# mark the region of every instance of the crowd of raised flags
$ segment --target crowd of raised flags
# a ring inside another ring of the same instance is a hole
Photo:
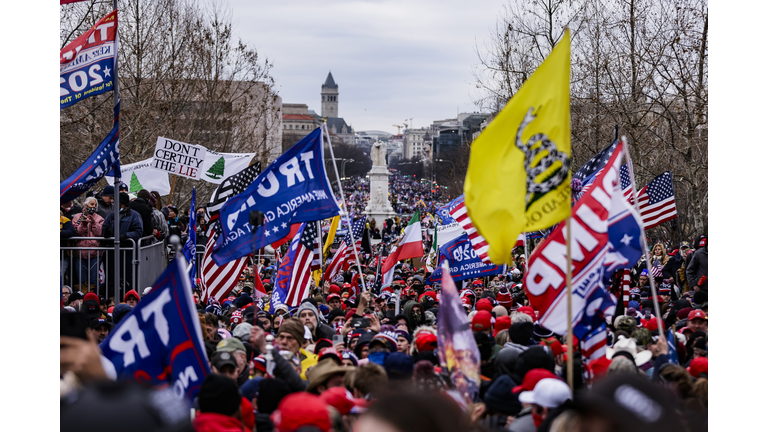
[[[642,421],[648,428],[694,430],[706,424],[707,336],[707,236],[697,238],[695,254],[682,246],[649,250],[645,231],[677,216],[671,172],[664,172],[638,191],[625,139],[618,139],[571,175],[570,120],[570,34],[567,30],[561,42],[472,145],[463,195],[450,200],[440,188],[392,172],[390,200],[399,215],[376,222],[361,212],[370,195],[364,178],[330,182],[325,169],[327,132],[318,127],[263,169],[259,163],[227,172],[217,159],[214,178],[219,185],[206,206],[205,253],[197,263],[197,220],[190,217],[186,242],[153,286],[126,292],[113,308],[98,292],[81,293],[62,286],[62,426],[75,426],[84,400],[93,402],[89,409],[107,411],[119,401],[127,412],[142,402],[150,408],[135,411],[160,431],[189,422],[189,416],[169,415],[169,407],[194,408],[195,430],[357,431],[380,430],[382,421],[395,430],[630,430]],[[61,203],[69,202],[95,187],[107,173],[119,179],[119,105],[116,101],[114,129],[81,168],[61,184]],[[96,33],[114,53],[118,11],[114,11],[72,44],[92,44]],[[71,91],[84,91],[72,61],[81,48],[70,44],[61,50],[62,76]],[[121,389],[126,398],[106,398],[99,381],[140,382],[142,389]],[[69,363],[70,350],[92,350],[91,374]],[[391,406],[399,401],[412,401],[401,417]],[[148,398],[135,396],[148,388],[166,389]],[[669,255],[678,268],[670,270],[657,258]],[[118,70],[115,56],[98,59],[102,68],[109,62]],[[62,239],[69,222],[62,214]],[[190,214],[196,213],[194,187]],[[72,104],[62,96],[62,109]]]

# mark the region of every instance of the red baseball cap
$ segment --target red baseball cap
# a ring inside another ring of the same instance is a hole
[[[341,301],[341,297],[336,293],[331,293],[327,295],[326,302],[329,302],[334,299],[339,299],[337,300]]]
[[[519,307],[517,311],[526,314],[530,316],[534,321],[535,323],[536,319],[535,312],[532,307],[528,306],[521,306],[523,307]]]
[[[593,379],[607,374],[609,368],[612,361],[605,356],[603,356],[588,363],[588,367],[592,374]]]
[[[493,331],[494,338],[500,331],[508,329],[511,327],[511,318],[508,316],[502,316],[498,318],[497,318],[494,325],[494,333]]]
[[[472,320],[472,331],[482,331],[487,330],[492,328],[493,320],[491,313],[486,310],[479,310],[474,316]]]
[[[340,292],[340,288],[335,284],[331,284],[329,288],[329,292],[332,293],[336,293],[336,294]]]
[[[326,408],[326,403],[318,396],[305,392],[297,392],[284,397],[277,409],[270,417],[274,425],[275,429],[279,432],[291,432],[307,426],[312,426],[326,432],[331,431],[331,423],[329,414]]]
[[[689,322],[694,319],[700,318],[706,320],[707,320],[707,317],[703,310],[699,309],[694,309],[688,313],[687,320]]]
[[[691,376],[695,378],[699,378],[702,373],[708,374],[708,357],[697,357],[692,360],[687,370]]]
[[[658,330],[658,320],[654,318],[647,321],[644,327],[650,331],[653,332],[657,330]],[[662,321],[662,329],[660,330],[664,331],[664,324]]]
[[[556,357],[564,352],[563,346],[555,337],[551,337],[541,341],[539,345],[544,346],[548,346],[552,351],[555,357]]]
[[[491,312],[493,308],[493,306],[491,302],[488,298],[484,298],[479,300],[476,302],[476,309],[479,311],[483,310],[486,311]]]
[[[523,391],[533,391],[536,385],[540,380],[548,378],[552,378],[559,379],[554,373],[546,369],[542,368],[535,368],[537,369],[532,369],[525,374],[522,384],[514,387],[512,390],[512,393],[517,393]]]
[[[83,301],[91,300],[95,300],[96,302],[100,304],[98,295],[92,292],[87,292],[89,293],[86,293],[83,299]]]
[[[482,286],[483,284],[484,283],[480,280],[476,280],[472,282],[472,285],[475,286]]]
[[[368,405],[367,401],[363,399],[357,399],[344,387],[333,387],[321,393],[320,399],[328,405],[332,406],[342,415],[346,415],[350,413],[358,413],[363,412]]]
[[[437,348],[437,336],[429,332],[420,332],[417,336],[415,342],[416,348],[419,353],[433,350]]]

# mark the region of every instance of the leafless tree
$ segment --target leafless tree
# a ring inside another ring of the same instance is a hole
[[[195,0],[120,0],[118,8],[119,32],[119,48],[118,52],[121,102],[120,125],[121,163],[132,163],[152,157],[158,135],[199,145],[220,152],[256,152],[256,159],[265,164],[276,156],[272,150],[276,147],[279,155],[280,100],[274,88],[274,81],[270,74],[272,64],[257,53],[255,49],[233,35],[231,13],[221,2],[206,3]],[[111,93],[90,98],[61,112],[61,176],[68,176],[95,147],[112,127]],[[62,9],[62,46],[70,34],[78,35],[111,9],[101,2]],[[173,195],[166,200],[181,207],[188,205],[192,187],[197,186],[197,204],[205,203],[216,184],[179,178],[174,179]]]

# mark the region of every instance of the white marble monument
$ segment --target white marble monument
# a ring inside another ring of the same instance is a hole
[[[385,218],[394,217],[395,213],[388,198],[388,179],[389,173],[386,163],[386,144],[381,141],[377,141],[371,148],[372,170],[367,174],[370,182],[370,195],[368,204],[363,212],[370,216],[368,217],[376,220],[376,226],[382,229]]]

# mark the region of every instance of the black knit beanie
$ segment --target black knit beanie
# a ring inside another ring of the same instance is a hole
[[[200,411],[204,413],[216,413],[231,416],[239,410],[241,402],[241,397],[237,385],[235,381],[223,375],[212,373],[206,377],[201,386],[198,396]]]

